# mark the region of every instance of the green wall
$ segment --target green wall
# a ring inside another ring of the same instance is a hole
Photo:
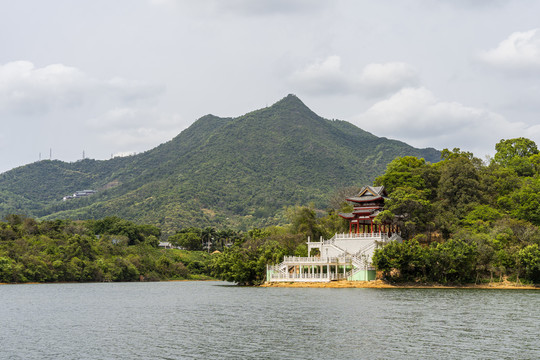
[[[348,280],[353,281],[371,281],[376,279],[376,271],[374,270],[360,270],[352,276],[348,278]]]

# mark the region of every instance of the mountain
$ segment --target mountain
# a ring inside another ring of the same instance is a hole
[[[273,105],[235,118],[222,118],[212,115],[204,116],[170,141],[144,153],[132,156],[101,161],[87,159],[71,163],[45,160],[14,169],[0,175],[0,216],[12,213],[24,213],[30,216],[46,218],[100,218],[113,215],[160,226],[168,234],[183,226],[229,226],[237,228],[266,225],[283,221],[281,209],[288,205],[313,203],[320,208],[327,208],[329,195],[343,187],[371,184],[375,177],[383,173],[388,163],[397,156],[413,155],[434,163],[440,159],[440,152],[434,149],[417,149],[399,141],[377,137],[345,121],[324,119],[318,116],[293,95],[289,95]],[[96,195],[62,201],[62,197],[84,189],[97,189]]]

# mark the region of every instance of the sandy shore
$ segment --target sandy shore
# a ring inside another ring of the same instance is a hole
[[[478,289],[499,289],[540,290],[540,286],[515,284],[515,283],[506,281],[501,283],[479,284],[469,284],[457,286],[451,286],[436,284],[423,284],[417,283],[391,284],[381,280],[376,280],[374,281],[336,281],[320,283],[322,282],[273,282],[271,283],[267,282],[260,286],[263,287],[280,287],[303,288],[386,288],[416,288],[459,289],[463,288]]]

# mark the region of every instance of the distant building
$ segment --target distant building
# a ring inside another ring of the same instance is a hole
[[[94,190],[83,190],[81,191],[76,191],[73,195],[73,197],[82,197],[92,195],[96,193],[96,191]]]
[[[97,192],[94,190],[84,190],[80,191],[76,191],[73,195],[64,196],[63,198],[63,201],[69,200],[71,199],[89,196],[94,194]]]
[[[168,249],[172,249],[175,247],[169,242],[159,242],[158,247],[161,248]]]
[[[372,257],[376,249],[391,241],[402,241],[399,228],[389,223],[383,224],[375,224],[373,220],[383,209],[387,194],[383,187],[364,186],[356,196],[346,199],[354,204],[353,213],[340,213],[339,215],[349,221],[349,233],[337,234],[328,240],[321,239],[317,242],[313,242],[308,236],[308,257],[286,256],[281,264],[267,266],[267,281],[274,282],[278,281],[295,282],[326,282],[336,280],[362,281],[375,280],[376,274],[372,264]],[[317,255],[311,256],[313,248],[319,250]]]

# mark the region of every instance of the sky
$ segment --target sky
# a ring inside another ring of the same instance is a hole
[[[502,139],[526,137],[540,143],[540,0],[382,0],[85,0],[0,0],[0,172],[47,158],[71,162],[86,158],[102,159],[142,152],[170,140],[207,113],[232,118],[274,103],[292,92],[322,118],[346,120],[376,135],[403,141],[416,147],[459,148],[483,159],[494,154],[495,144]]]

